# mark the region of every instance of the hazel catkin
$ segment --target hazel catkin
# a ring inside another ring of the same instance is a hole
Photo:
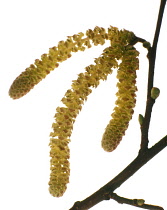
[[[111,114],[112,118],[106,128],[102,138],[102,146],[105,151],[110,152],[116,149],[122,139],[123,136],[128,127],[128,126],[133,114],[133,109],[135,105],[136,101],[135,96],[136,96],[135,92],[137,91],[137,88],[135,84],[136,83],[135,78],[136,80],[136,70],[138,69],[139,63],[137,56],[139,54],[137,50],[133,47],[128,46],[128,48],[125,48],[125,51],[122,58],[122,62],[120,63],[117,75],[119,82],[117,83],[118,91],[116,94],[117,95],[116,106],[113,113]]]
[[[74,122],[88,96],[92,92],[92,88],[96,88],[100,84],[100,80],[106,80],[109,74],[111,74],[114,69],[119,67],[117,77],[119,81],[117,85],[118,88],[116,106],[112,115],[113,119],[109,122],[103,135],[102,146],[106,151],[111,151],[116,148],[125,132],[132,116],[135,103],[135,92],[137,89],[135,85],[136,73],[135,71],[138,69],[138,52],[130,44],[135,38],[134,33],[126,30],[118,30],[118,28],[110,26],[107,30],[101,27],[96,26],[93,30],[90,29],[86,31],[85,35],[81,32],[72,36],[68,36],[65,41],[60,41],[57,46],[50,48],[48,54],[43,54],[40,59],[36,59],[34,63],[18,76],[14,81],[9,90],[10,97],[14,99],[18,99],[26,94],[37,84],[64,61],[71,57],[74,52],[83,51],[93,45],[103,45],[107,39],[110,41],[110,46],[104,49],[103,54],[94,60],[95,65],[91,64],[85,68],[85,72],[79,74],[77,80],[72,81],[71,89],[67,90],[64,97],[62,99],[63,106],[56,109],[56,113],[54,117],[55,121],[52,125],[52,131],[50,134],[50,169],[49,192],[55,197],[59,197],[63,195],[69,182],[70,170],[70,164],[69,160],[70,156],[69,144]],[[122,64],[118,64],[118,60],[122,60]]]

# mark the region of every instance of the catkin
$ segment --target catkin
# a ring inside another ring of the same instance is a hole
[[[87,96],[92,92],[91,88],[99,86],[100,80],[106,80],[108,75],[112,73],[112,68],[118,67],[118,64],[115,58],[111,58],[109,63],[107,60],[112,52],[112,48],[110,47],[105,49],[101,57],[95,59],[95,65],[90,65],[85,68],[85,73],[80,73],[76,81],[75,79],[72,83],[71,89],[67,90],[64,97],[62,98],[62,102],[64,105],[64,107],[57,107],[55,117],[55,122],[52,124],[53,132],[50,133],[51,139],[50,138],[51,156],[51,172],[49,184],[49,190],[52,195],[57,197],[62,196],[66,189],[66,185],[68,184],[69,180],[70,165],[69,164],[69,152],[68,143],[70,142],[70,138],[75,120],[75,119],[81,110],[84,103],[87,99]],[[66,151],[66,155],[62,156],[62,150],[65,154]]]
[[[133,113],[133,108],[135,104],[135,90],[136,92],[135,80],[136,76],[135,71],[138,67],[137,51],[129,45],[135,38],[134,34],[126,30],[119,30],[115,27],[110,26],[107,30],[97,26],[92,30],[90,29],[86,31],[85,35],[81,32],[72,36],[68,36],[65,41],[60,41],[57,46],[50,48],[48,54],[43,54],[40,59],[36,59],[34,63],[18,76],[14,81],[9,90],[9,95],[14,99],[18,99],[26,94],[52,71],[60,65],[58,64],[71,57],[74,52],[82,51],[95,45],[103,45],[107,39],[110,41],[110,46],[103,50],[102,55],[94,60],[94,64],[87,66],[84,73],[79,73],[77,80],[72,81],[71,89],[67,90],[64,97],[62,99],[63,106],[56,109],[56,113],[54,117],[55,121],[52,125],[52,131],[50,134],[50,172],[49,191],[53,196],[58,197],[62,196],[66,190],[69,181],[70,169],[70,164],[69,160],[70,156],[70,151],[68,146],[75,119],[81,110],[84,103],[87,99],[87,96],[92,92],[92,88],[96,88],[100,84],[100,80],[106,80],[108,75],[112,73],[113,69],[119,67],[117,78],[119,79],[117,97],[116,106],[112,115],[113,119],[109,123],[102,138],[102,147],[107,151],[111,151],[116,148],[127,128]],[[122,60],[122,63],[119,65],[117,60]]]
[[[122,35],[122,41],[125,43],[132,39],[134,39],[135,35],[131,32],[125,30],[121,31],[119,31],[116,27],[112,27],[112,26],[106,31],[104,28],[96,26],[93,31],[90,29],[86,31],[85,35],[81,32],[72,36],[68,36],[66,40],[64,41],[59,41],[57,47],[54,47],[50,48],[48,54],[43,54],[40,59],[36,59],[34,63],[35,64],[32,64],[21,73],[14,81],[11,86],[9,90],[9,94],[11,98],[16,99],[17,99],[25,95],[37,84],[43,79],[52,71],[60,65],[58,64],[66,60],[71,57],[73,52],[83,51],[87,48],[93,47],[92,46],[92,44],[96,46],[97,45],[101,44],[102,46],[105,42],[105,40],[110,40],[111,44],[116,41],[117,37],[118,39],[118,34],[124,34],[124,38]]]
[[[51,153],[53,148],[58,146],[56,145],[61,145],[61,140],[69,142],[70,140],[70,136],[72,132],[73,124],[77,115],[82,108],[84,101],[87,100],[87,96],[92,92],[91,87],[97,87],[100,80],[106,80],[108,75],[112,73],[113,68],[118,68],[118,60],[122,58],[125,48],[120,46],[120,43],[115,42],[112,46],[105,49],[102,54],[99,58],[95,59],[95,65],[91,65],[85,68],[86,69],[85,73],[80,73],[77,80],[74,80],[72,84],[72,88],[67,91],[62,99],[62,101],[65,107],[57,107],[57,112],[55,116],[55,123],[52,124],[53,130],[50,135],[52,136],[50,145],[51,147]],[[62,176],[56,168],[61,166],[53,165],[52,167],[49,185],[50,185],[50,191],[53,196],[56,196],[56,193],[60,184],[58,186],[59,181],[61,181],[61,176]],[[66,177],[67,183],[64,183],[64,191],[66,188],[66,184],[68,184],[69,179]],[[68,167],[64,167],[69,171],[71,170]],[[57,177],[57,182],[52,178]],[[52,157],[57,163],[56,157]],[[64,173],[68,176],[70,173]],[[55,137],[56,141],[52,141]],[[69,162],[67,162],[67,163],[69,167]],[[51,190],[52,188],[56,191]],[[56,176],[53,176],[54,173]],[[63,173],[63,177],[65,176]],[[57,196],[61,194],[59,193]],[[125,55],[124,58],[125,60]],[[52,160],[51,163],[52,165]]]
[[[137,57],[139,54],[137,50],[133,47],[132,46],[128,46],[125,51],[123,56],[122,61],[119,67],[117,75],[119,82],[117,83],[118,91],[116,94],[118,98],[117,99],[115,103],[116,105],[112,114],[112,118],[106,128],[102,138],[102,146],[104,150],[110,152],[114,150],[118,145],[122,139],[123,135],[124,135],[127,128],[128,128],[129,122],[131,120],[134,110],[133,112],[134,105],[135,107],[136,100],[135,98],[136,96],[135,92],[137,91],[136,82],[136,71],[139,67],[139,61]]]

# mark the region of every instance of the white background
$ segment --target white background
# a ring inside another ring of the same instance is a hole
[[[0,3],[0,19],[1,23],[0,42],[0,56],[1,60],[0,75],[0,151],[0,209],[7,210],[15,209],[20,210],[35,210],[44,209],[50,210],[54,209],[67,210],[78,200],[82,200],[96,191],[114,177],[136,157],[140,144],[140,128],[138,122],[138,114],[144,114],[146,98],[146,87],[148,67],[146,56],[146,50],[142,49],[140,43],[136,46],[140,53],[140,68],[137,81],[138,89],[135,113],[124,138],[117,150],[112,153],[105,153],[100,145],[101,137],[114,107],[116,88],[115,74],[109,76],[107,81],[103,81],[99,87],[90,95],[75,123],[70,145],[71,151],[71,170],[70,183],[64,196],[60,198],[54,198],[48,193],[49,169],[49,135],[56,107],[60,105],[60,101],[66,91],[70,86],[72,80],[77,78],[77,74],[84,71],[84,67],[92,63],[94,58],[99,56],[106,46],[93,47],[92,49],[74,54],[71,58],[63,63],[49,75],[28,94],[21,99],[13,100],[8,95],[9,88],[15,78],[31,64],[44,53],[47,53],[49,48],[57,45],[58,41],[65,40],[66,36],[85,31],[89,28],[93,29],[96,25],[107,28],[111,25],[133,31],[138,36],[152,42],[156,23],[160,0],[104,0],[100,1],[94,0],[85,1],[69,0],[56,1],[50,0],[35,0],[31,1],[19,0],[5,0]],[[160,205],[167,209],[166,195],[167,191],[167,181],[166,149],[165,149],[114,192],[122,196],[130,198],[143,198],[148,203]],[[161,94],[154,106],[149,136],[151,146],[167,134],[166,129],[167,114],[166,109],[166,77],[167,73],[166,56],[167,43],[166,39],[167,31],[167,17],[165,13],[159,41],[155,75],[155,86],[160,88]],[[102,202],[92,208],[92,210],[111,209],[119,210],[136,209],[128,205],[123,205],[112,200]]]

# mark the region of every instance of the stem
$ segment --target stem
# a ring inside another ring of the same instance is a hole
[[[72,208],[69,210],[86,210],[92,207],[102,201],[110,199],[110,198],[113,193],[113,191],[119,187],[137,171],[143,166],[156,155],[163,149],[167,146],[167,136],[166,136],[162,139],[151,148],[146,151],[147,152],[139,153],[138,155],[126,168],[113,179],[97,191],[93,194],[87,198],[85,200],[76,202]]]
[[[152,109],[155,102],[155,100],[151,98],[151,90],[153,86],[154,76],[154,70],[155,66],[156,54],[157,47],[162,21],[164,11],[166,2],[166,0],[161,0],[157,23],[152,47],[150,48],[148,54],[149,64],[148,81],[147,98],[145,114],[143,125],[141,127],[141,147],[140,152],[147,149],[148,147],[149,140],[148,138],[148,134],[151,117]]]
[[[119,203],[123,204],[127,204],[141,208],[145,209],[154,210],[164,210],[163,208],[158,206],[147,204],[144,203],[146,202],[142,199],[130,199],[119,196],[115,193],[114,192],[111,196],[111,198],[115,200]]]

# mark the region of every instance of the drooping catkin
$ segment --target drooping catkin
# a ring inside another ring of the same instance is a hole
[[[57,47],[54,47],[50,48],[48,54],[43,54],[40,59],[36,59],[34,63],[35,64],[32,64],[21,73],[14,81],[11,86],[9,90],[9,94],[11,98],[16,99],[17,99],[25,95],[37,84],[43,79],[52,71],[60,65],[58,64],[66,60],[71,57],[73,52],[83,51],[87,48],[93,47],[92,46],[92,44],[96,46],[97,45],[101,44],[102,46],[105,42],[105,40],[110,40],[111,44],[117,39],[118,35],[119,34],[123,33],[124,35],[123,39],[124,43],[127,42],[135,37],[133,33],[125,30],[121,31],[120,31],[115,27],[110,26],[107,31],[104,28],[96,26],[93,30],[90,29],[86,31],[85,35],[81,32],[72,36],[68,36],[66,40],[64,41],[59,41]]]
[[[51,150],[50,154],[51,158],[51,172],[49,184],[49,190],[52,195],[57,197],[62,196],[66,189],[69,181],[69,175],[70,169],[69,160],[69,152],[68,143],[70,142],[70,138],[75,120],[77,116],[82,108],[82,106],[87,99],[87,96],[92,92],[91,88],[99,86],[100,80],[106,80],[108,75],[112,73],[112,68],[118,67],[117,61],[114,57],[110,58],[110,62],[107,61],[111,53],[113,53],[111,47],[107,47],[101,57],[95,59],[95,65],[90,65],[85,68],[85,73],[81,73],[78,75],[78,79],[73,81],[71,88],[65,94],[62,100],[64,107],[60,107],[56,108],[55,121],[52,126],[53,130],[50,135],[51,136],[50,143]],[[61,153],[66,151],[68,153],[62,157]]]
[[[100,57],[95,59],[95,65],[91,65],[85,68],[86,69],[85,73],[80,73],[77,80],[74,80],[72,84],[72,88],[67,91],[62,99],[62,103],[66,106],[57,108],[57,112],[55,116],[55,122],[52,126],[54,131],[50,134],[52,138],[50,142],[51,150],[51,155],[52,153],[52,148],[60,146],[62,140],[66,142],[66,146],[70,142],[70,138],[75,120],[76,117],[81,109],[83,104],[86,99],[87,101],[87,96],[92,92],[91,87],[97,87],[100,80],[106,80],[108,75],[112,73],[113,68],[118,68],[118,59],[122,59],[125,49],[122,43],[127,44],[124,40],[122,42],[122,34],[117,33],[117,36],[115,37],[115,41],[112,41],[112,46],[105,49]],[[54,165],[53,162],[58,162],[56,154],[54,156],[52,154],[51,164],[51,174],[49,183],[50,189],[50,193],[54,196],[58,196],[62,194],[62,180],[61,176],[63,175],[63,178],[66,174],[66,179],[67,183],[63,182],[64,186],[64,192],[66,189],[66,184],[68,184],[69,180],[68,178],[70,169],[69,168],[69,160],[67,163],[68,166],[66,166],[67,172],[61,174],[56,168],[65,167],[61,164]],[[59,191],[59,186],[61,187]]]
[[[133,47],[131,46],[127,46],[123,56],[122,61],[119,67],[117,75],[119,82],[117,83],[118,91],[116,94],[118,98],[117,99],[115,103],[116,105],[112,114],[112,118],[106,128],[102,138],[102,146],[104,150],[109,152],[113,151],[117,147],[126,131],[133,114],[133,109],[137,100],[135,99],[136,95],[135,92],[137,91],[136,82],[136,70],[138,70],[139,66],[139,61],[137,57],[139,54],[137,50]]]
[[[89,48],[93,45],[105,44],[105,40],[109,40],[111,46],[107,47],[103,52],[102,55],[94,60],[95,64],[86,67],[84,73],[80,73],[77,79],[72,82],[71,89],[67,90],[64,97],[62,99],[63,107],[57,107],[55,117],[54,115],[55,121],[52,125],[53,130],[50,134],[50,166],[51,174],[50,172],[49,190],[52,195],[56,197],[59,197],[63,195],[69,182],[70,168],[69,160],[70,156],[69,144],[74,122],[88,96],[92,91],[92,87],[96,87],[100,84],[100,80],[106,80],[108,75],[112,73],[113,68],[119,68],[117,76],[119,80],[118,86],[119,90],[117,94],[118,98],[116,102],[117,106],[113,114],[113,118],[107,127],[103,136],[102,145],[106,151],[111,151],[114,146],[113,145],[118,143],[120,136],[122,136],[132,115],[129,110],[133,110],[134,99],[136,89],[134,85],[135,77],[134,68],[137,62],[136,57],[132,56],[135,52],[134,48],[128,48],[128,46],[135,38],[134,33],[124,30],[119,30],[115,27],[110,26],[107,31],[103,28],[97,26],[92,30],[90,29],[86,31],[85,36],[83,33],[79,33],[72,36],[67,37],[66,41],[60,41],[57,47],[50,48],[48,54],[43,54],[40,59],[38,59],[16,78],[10,88],[9,95],[14,99],[18,99],[26,94],[37,84],[52,71],[59,66],[59,63],[64,61],[71,57],[73,52],[83,51],[87,48]],[[114,144],[110,139],[110,137],[113,132],[117,138]],[[118,65],[118,60],[122,60],[122,64]],[[125,106],[122,105],[124,100]],[[122,120],[118,120],[120,116]],[[124,81],[126,78],[128,82]],[[129,66],[125,68],[127,64]],[[128,76],[129,73],[132,76]],[[129,64],[129,62],[134,64]]]

